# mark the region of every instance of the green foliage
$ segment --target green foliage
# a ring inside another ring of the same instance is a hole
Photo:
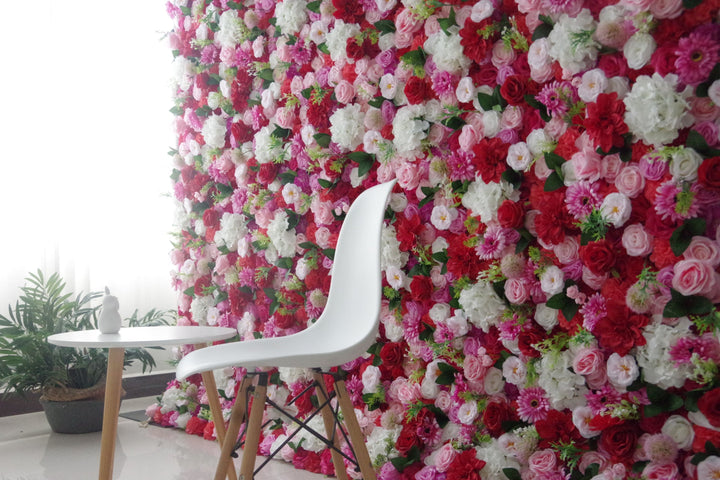
[[[102,349],[75,348],[61,347],[47,343],[47,337],[52,334],[96,328],[100,305],[92,306],[93,301],[103,296],[101,292],[74,295],[65,292],[66,284],[56,272],[47,278],[40,270],[28,275],[14,308],[10,304],[7,316],[0,315],[0,387],[6,395],[13,391],[22,395],[52,387],[89,388],[101,381],[107,369],[107,353]],[[124,322],[131,327],[157,325],[168,325],[171,312],[153,310],[139,317],[137,310]],[[147,350],[140,348],[126,349],[124,365],[128,366],[137,361],[141,362],[144,371],[155,367],[155,361]]]

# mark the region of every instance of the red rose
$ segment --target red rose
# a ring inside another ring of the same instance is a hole
[[[415,76],[413,76],[408,79],[404,88],[404,92],[407,98],[409,103],[414,105],[422,103],[427,100],[429,96],[431,96],[429,87],[426,81]]]
[[[698,179],[701,184],[706,187],[716,189],[720,189],[720,157],[712,157],[703,161],[698,169]]]
[[[698,402],[698,408],[708,420],[712,426],[720,428],[720,388],[716,388],[705,393]]]
[[[486,462],[476,458],[476,450],[471,448],[472,449],[466,450],[455,456],[446,473],[446,480],[481,480],[480,472],[486,464]]]
[[[278,174],[279,166],[273,162],[269,162],[260,165],[259,170],[257,176],[258,181],[262,184],[267,185],[273,182]]]
[[[535,322],[530,322],[528,327],[523,329],[518,336],[518,347],[523,354],[524,355],[531,358],[535,358],[540,357],[541,353],[533,346],[539,343],[547,337],[546,331]]]
[[[525,79],[519,75],[511,75],[505,80],[500,89],[501,96],[511,105],[522,105],[525,101],[524,96],[527,92]]]
[[[349,37],[346,42],[346,53],[348,57],[353,59],[358,60],[363,58],[365,54],[364,50],[361,44],[358,43],[354,37]]]
[[[514,411],[505,401],[493,401],[488,403],[483,415],[482,419],[489,431],[491,436],[496,438],[505,433],[505,428],[502,427],[505,422],[518,419]]]
[[[498,221],[503,228],[514,228],[519,227],[522,223],[524,215],[524,210],[521,204],[509,200],[505,200],[500,206],[498,210]]]
[[[613,462],[622,463],[631,461],[636,449],[638,434],[636,425],[626,422],[619,425],[612,426],[602,431],[599,442],[599,448],[609,454]]]
[[[711,442],[714,446],[720,445],[720,431],[714,430],[697,425],[693,425],[694,435],[692,450],[695,452],[705,452],[705,448],[707,441]]]
[[[470,69],[470,75],[476,85],[487,85],[493,88],[497,85],[497,77],[498,71],[496,67],[489,62],[485,63],[487,64],[480,65],[473,63]]]
[[[586,245],[580,247],[579,255],[584,265],[593,273],[597,275],[602,275],[610,271],[615,262],[615,254],[610,244],[605,240],[591,241]]]
[[[406,424],[403,428],[396,442],[396,448],[400,454],[404,456],[408,451],[414,447],[419,445],[418,437],[415,430],[416,430],[415,426]]]
[[[400,365],[404,359],[405,350],[402,343],[396,342],[388,342],[383,345],[380,352],[380,357],[383,364],[389,366],[393,366]]]

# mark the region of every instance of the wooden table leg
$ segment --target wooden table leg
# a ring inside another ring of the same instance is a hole
[[[108,354],[108,364],[107,368],[104,410],[101,444],[101,448],[99,472],[99,480],[112,480],[114,455],[122,387],[122,376],[124,360],[124,348],[110,348]]]
[[[201,373],[206,392],[218,442],[221,448],[226,440],[226,430],[217,388],[213,372],[203,372]],[[237,476],[233,461],[228,463],[227,476],[227,480],[236,480]]]

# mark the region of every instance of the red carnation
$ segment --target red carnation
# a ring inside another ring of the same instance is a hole
[[[572,414],[568,411],[562,412],[554,409],[549,411],[546,418],[535,423],[537,432],[540,438],[539,448],[549,448],[554,444],[561,443],[568,444],[572,441],[579,445],[585,441],[577,430],[572,421]]]
[[[603,152],[608,152],[614,147],[622,147],[624,143],[623,135],[628,132],[628,128],[624,121],[625,106],[623,102],[619,100],[616,91],[608,94],[604,93],[599,94],[595,103],[588,103],[586,110],[586,119],[585,124],[586,130],[595,144],[601,148]]]
[[[473,162],[482,179],[486,183],[495,182],[499,183],[503,172],[507,169],[506,160],[509,145],[496,137],[491,138],[484,138],[473,147],[473,151],[475,155]]]
[[[332,4],[336,9],[334,13],[335,18],[341,19],[347,23],[355,23],[360,24],[365,16],[365,12],[361,3],[354,0],[332,0]]]
[[[431,89],[425,80],[415,76],[411,76],[405,84],[404,91],[409,103],[414,105],[422,103],[432,96],[431,93]]]
[[[421,275],[415,275],[412,279],[410,286],[412,300],[423,303],[430,301],[433,290],[433,285],[431,280],[429,277]]]
[[[346,53],[348,57],[355,60],[359,60],[363,58],[365,54],[364,50],[362,46],[354,37],[349,37],[346,42]]]
[[[396,442],[396,448],[401,455],[405,455],[409,450],[416,446],[419,446],[419,441],[418,437],[416,433],[416,428],[415,424],[405,424]]]
[[[197,417],[191,417],[186,425],[185,431],[189,434],[201,436],[204,434],[204,429],[208,422],[207,420],[204,420]]]
[[[610,301],[607,306],[607,315],[598,322],[593,332],[603,347],[607,348],[621,356],[627,355],[633,347],[644,345],[646,342],[642,332],[644,327],[649,323],[648,317],[636,314],[632,314],[626,306],[618,301]]]
[[[464,27],[460,30],[461,44],[463,47],[463,53],[472,60],[478,63],[482,63],[486,58],[493,47],[499,35],[499,31],[496,31],[493,19],[489,18],[479,22],[474,22],[470,19],[466,20]]]
[[[447,473],[446,480],[481,480],[480,472],[486,464],[486,462],[476,458],[476,451],[471,448],[455,456],[446,473]]]

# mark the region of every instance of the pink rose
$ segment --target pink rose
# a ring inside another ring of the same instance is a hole
[[[687,259],[695,259],[709,264],[712,268],[716,268],[720,263],[720,248],[717,243],[707,237],[699,236],[694,236],[691,241],[690,244],[683,254],[683,257]]]
[[[706,295],[715,289],[716,279],[715,273],[710,264],[705,262],[694,259],[682,260],[675,264],[674,269],[674,275],[672,281],[672,287],[681,294],[686,296],[695,295]]]
[[[580,349],[573,360],[573,368],[575,372],[580,375],[590,375],[596,372],[600,367],[604,365],[604,357],[601,351],[596,348],[589,348],[585,347]]]
[[[501,130],[510,129],[514,129],[518,127],[522,124],[523,111],[522,108],[515,106],[508,106],[503,112],[501,117],[500,126]]]
[[[450,409],[453,405],[453,400],[450,394],[446,390],[441,390],[436,397],[434,402],[435,406],[445,413],[449,412]]]
[[[330,245],[329,241],[331,233],[327,227],[322,226],[317,229],[315,233],[316,244],[322,248],[328,248]]]
[[[462,127],[460,135],[458,137],[459,146],[461,150],[467,151],[471,151],[472,147],[476,144],[478,140],[478,136],[477,132],[473,126],[469,124],[467,124]]]
[[[512,278],[507,280],[504,286],[505,294],[510,303],[518,305],[527,302],[530,297],[526,282],[520,279]]]
[[[424,24],[424,32],[426,36],[430,36],[440,31],[441,29],[438,19],[437,15],[432,15],[427,18]]]
[[[468,381],[473,382],[477,382],[482,381],[489,367],[482,359],[474,355],[469,355],[465,357],[463,367],[463,372]]]
[[[680,478],[677,465],[674,463],[667,463],[661,464],[649,463],[643,470],[642,474],[644,479],[651,480],[675,480]]]
[[[447,471],[456,455],[456,451],[455,450],[450,443],[446,443],[435,452],[434,457],[435,463],[435,467],[437,471],[442,473]]]
[[[622,239],[622,244],[629,256],[644,256],[649,254],[652,250],[654,237],[649,233],[645,229],[641,224],[633,224],[624,228]]]
[[[591,182],[595,182],[600,178],[601,158],[594,150],[582,150],[572,155],[571,160],[573,166],[578,180],[587,180]]]
[[[396,176],[398,180],[398,184],[405,190],[414,190],[418,185],[420,179],[418,173],[418,168],[416,164],[408,161],[401,162],[396,171]]]
[[[548,449],[535,451],[529,458],[528,461],[528,465],[531,471],[537,474],[544,473],[549,473],[555,469],[557,462],[555,454],[552,450]]]
[[[662,19],[673,19],[678,17],[682,13],[683,9],[682,0],[654,0],[650,6],[650,11],[655,18]]]
[[[417,400],[422,397],[421,386],[417,383],[413,383],[406,381],[401,384],[397,391],[397,397],[398,401],[405,405],[408,405],[415,402]]]
[[[625,194],[627,197],[634,198],[643,191],[645,184],[645,179],[642,174],[639,167],[635,165],[629,165],[622,169],[618,174],[614,182],[619,192]]]
[[[412,33],[406,32],[402,32],[396,31],[394,39],[395,39],[395,43],[398,49],[406,48],[410,46],[414,37]]]
[[[579,244],[576,238],[568,235],[561,243],[553,246],[553,252],[561,263],[565,265],[569,264],[575,261],[579,258]]]
[[[603,158],[601,168],[601,175],[607,182],[611,183],[615,182],[617,176],[624,164],[618,154],[611,154],[613,155],[608,155]]]
[[[607,466],[608,466],[609,460],[606,456],[596,451],[588,451],[582,455],[578,468],[583,475],[585,471],[590,465],[595,464],[599,464],[599,471],[604,471]]]
[[[424,22],[408,9],[403,9],[396,15],[395,22],[396,33],[403,33],[412,34],[418,31],[422,26]]]
[[[334,92],[338,102],[343,104],[347,104],[351,102],[355,95],[355,90],[352,84],[346,80],[342,79],[335,87]]]

